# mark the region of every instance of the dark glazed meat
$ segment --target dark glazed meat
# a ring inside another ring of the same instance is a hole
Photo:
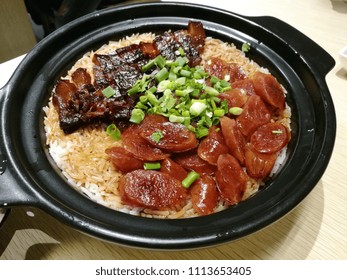
[[[77,69],[71,76],[71,81],[62,79],[58,80],[53,95],[53,103],[57,110],[59,115],[60,126],[65,133],[71,133],[83,126],[97,122],[116,123],[121,129],[129,119],[133,108],[137,101],[137,97],[129,97],[127,93],[137,80],[141,79],[143,75],[141,69],[143,65],[160,54],[167,59],[175,59],[180,55],[176,53],[179,48],[183,49],[190,65],[195,66],[201,62],[200,54],[203,50],[205,36],[205,32],[201,23],[197,22],[189,22],[188,26],[188,30],[180,30],[173,33],[169,32],[156,36],[153,43],[143,42],[118,49],[115,53],[107,55],[103,54],[94,54],[93,59],[93,79],[84,68]],[[114,90],[114,95],[110,97],[106,97],[102,92],[106,87],[110,87]]]

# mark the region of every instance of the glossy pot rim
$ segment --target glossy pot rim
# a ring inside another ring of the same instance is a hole
[[[145,248],[178,249],[210,246],[237,239],[261,229],[278,220],[300,203],[314,187],[325,171],[333,149],[336,131],[336,120],[334,108],[324,77],[334,65],[334,60],[319,46],[297,30],[276,18],[268,17],[245,17],[215,8],[193,4],[168,2],[162,3],[155,2],[125,5],[96,12],[76,20],[62,27],[38,44],[24,59],[0,95],[1,130],[0,155],[4,163],[4,171],[0,178],[0,207],[11,207],[25,205],[36,206],[76,229],[101,239],[125,245]],[[288,91],[287,101],[293,108],[293,128],[294,141],[290,144],[286,163],[280,172],[256,195],[238,205],[218,213],[204,217],[173,220],[160,220],[133,216],[112,210],[93,202],[70,187],[66,188],[67,183],[52,162],[44,144],[45,138],[42,127],[43,119],[42,107],[47,103],[54,80],[70,67],[75,60],[88,50],[96,48],[109,39],[116,39],[135,31],[141,32],[153,30],[160,31],[185,27],[189,19],[199,20],[203,22],[208,35],[232,42],[238,47],[247,40],[251,45],[250,57],[270,69]]]

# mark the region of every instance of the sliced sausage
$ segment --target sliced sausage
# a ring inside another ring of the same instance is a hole
[[[227,203],[231,205],[236,204],[240,202],[246,189],[246,185],[248,180],[248,176],[243,170],[239,163],[234,157],[229,154],[224,154],[219,156],[217,163],[217,167],[216,178],[218,188],[220,193],[222,197]]]
[[[236,63],[228,63],[223,60],[216,57],[213,57],[208,65],[205,67],[207,72],[212,76],[213,75],[219,78],[220,79],[225,79],[232,83],[233,82],[244,79],[247,77],[245,73],[240,66]]]
[[[254,149],[253,145],[249,143],[246,145],[245,152],[245,164],[247,172],[248,175],[253,178],[259,179],[263,179],[268,177],[273,168],[277,158],[277,153],[272,154],[268,154],[260,153]]]
[[[248,78],[240,80],[239,80],[232,83],[232,89],[238,89],[242,90],[242,92],[249,96],[256,94],[254,84],[252,79]]]
[[[164,150],[170,152],[182,152],[190,150],[196,148],[198,145],[198,141],[196,135],[192,132],[185,126],[181,124],[169,122],[165,117],[162,122],[146,121],[141,126],[140,136],[150,143],[153,146]],[[160,138],[158,138],[152,136],[159,132]],[[150,115],[144,119],[151,118],[155,118]]]
[[[173,156],[173,160],[187,170],[193,170],[200,174],[213,175],[215,174],[216,170],[216,166],[210,164],[202,159],[197,155],[196,151],[191,151],[193,152],[188,152],[180,154],[177,154]]]
[[[125,149],[122,147],[115,146],[107,149],[105,151],[113,165],[114,165],[116,169],[123,173],[127,173],[133,171],[133,170],[142,169],[143,167],[144,162],[143,161],[136,158],[130,153]]]
[[[162,160],[161,165],[160,172],[162,172],[170,175],[170,176],[179,180],[182,181],[186,178],[188,172],[180,165],[169,158]]]
[[[125,149],[132,154],[137,158],[146,161],[155,161],[162,160],[171,156],[169,153],[165,152],[160,149],[153,146],[147,141],[141,137],[139,135],[141,131],[138,125],[133,125],[128,128],[122,133],[122,138],[123,144]]]
[[[217,162],[219,155],[223,154],[228,153],[228,148],[225,143],[221,130],[215,126],[212,126],[209,130],[209,134],[201,141],[197,151],[200,158],[204,160],[213,165],[217,165]]]
[[[243,109],[243,111],[237,118],[237,123],[241,132],[245,136],[247,140],[256,129],[260,126],[269,122],[271,118],[271,112],[266,105],[259,96],[255,95],[251,95],[248,99]]]
[[[256,72],[252,77],[256,93],[258,95],[267,103],[278,109],[283,110],[284,110],[285,106],[285,96],[283,88],[281,86],[274,76],[270,74],[265,74],[261,72]]]
[[[212,177],[205,175],[200,177],[197,181],[195,181],[189,189],[189,191],[194,210],[200,215],[207,215],[212,213],[217,205],[219,197],[219,194],[215,182]]]
[[[244,137],[239,129],[235,120],[224,116],[220,119],[222,134],[223,132],[224,139],[227,146],[230,154],[234,156],[241,164],[242,165],[244,164],[245,156],[245,149],[246,141]]]
[[[217,96],[222,100],[226,100],[228,104],[228,108],[237,107],[243,107],[247,101],[249,96],[245,93],[242,90],[242,89],[235,88],[220,94]]]
[[[259,127],[251,136],[250,141],[253,146],[255,150],[261,153],[275,153],[279,151],[288,144],[290,138],[289,133],[286,127],[279,123],[269,123]]]
[[[123,202],[129,205],[157,210],[176,209],[181,207],[182,202],[185,202],[187,195],[186,189],[182,186],[180,181],[167,174],[151,170],[135,170],[123,176],[119,182],[118,189]]]

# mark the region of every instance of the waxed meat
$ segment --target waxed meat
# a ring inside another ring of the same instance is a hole
[[[71,80],[59,79],[55,86],[53,94],[53,103],[57,110],[59,115],[60,127],[66,134],[71,133],[83,126],[97,122],[114,123],[121,128],[125,128],[138,97],[130,97],[127,92],[134,85],[136,81],[142,78],[143,74],[141,69],[143,65],[160,54],[167,59],[175,59],[180,55],[176,53],[179,48],[184,49],[185,54],[189,61],[189,65],[194,66],[201,62],[200,54],[202,53],[205,39],[205,32],[201,23],[191,21],[188,25],[188,29],[171,32],[166,32],[161,35],[157,35],[153,42],[142,42],[118,49],[112,54],[94,54],[93,59],[93,78],[84,68],[78,68],[71,76]],[[115,93],[110,97],[103,95],[103,90],[110,86]]]

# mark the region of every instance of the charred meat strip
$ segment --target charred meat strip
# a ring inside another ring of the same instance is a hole
[[[115,122],[121,129],[129,119],[133,108],[137,101],[132,97],[128,96],[127,92],[143,74],[141,69],[143,65],[160,54],[167,59],[175,59],[180,55],[176,53],[180,47],[184,50],[191,66],[195,66],[201,62],[200,54],[202,53],[205,39],[205,32],[201,22],[189,22],[187,30],[181,30],[173,32],[166,32],[161,35],[157,35],[152,43],[143,42],[118,49],[115,53],[107,55],[103,54],[94,54],[92,61],[94,79],[90,76],[85,69],[79,68],[71,75],[71,81],[62,79],[57,81],[53,95],[53,103],[57,110],[59,115],[60,127],[66,134],[71,133],[83,126],[100,121],[106,123]],[[110,98],[103,94],[103,90],[109,86],[114,93]]]

